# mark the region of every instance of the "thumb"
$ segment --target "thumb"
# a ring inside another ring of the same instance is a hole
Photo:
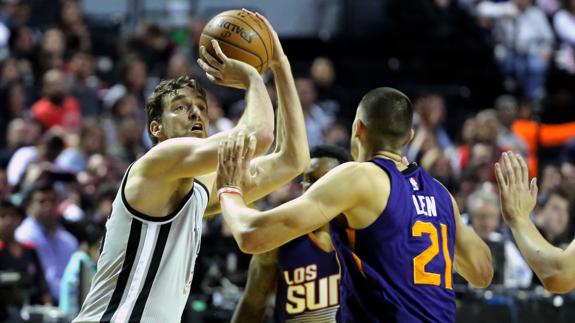
[[[530,190],[531,196],[534,200],[535,199],[537,198],[538,190],[537,182],[537,178],[533,178],[531,181],[530,186]]]

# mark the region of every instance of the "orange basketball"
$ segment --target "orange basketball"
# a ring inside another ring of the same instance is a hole
[[[219,14],[209,21],[203,30],[200,39],[200,45],[205,47],[212,56],[217,57],[211,43],[211,39],[216,39],[224,53],[230,58],[240,60],[253,66],[261,75],[267,70],[269,62],[273,49],[273,43],[272,36],[266,24],[256,16],[241,10],[230,10]]]

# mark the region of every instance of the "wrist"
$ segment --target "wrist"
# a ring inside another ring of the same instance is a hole
[[[241,190],[238,186],[223,186],[218,190],[217,194],[219,199],[221,199],[222,194],[238,195],[243,198],[243,194]]]
[[[512,218],[504,217],[506,218],[506,222],[507,224],[512,230],[518,228],[523,227],[523,226],[532,224],[531,220],[528,217],[526,218],[519,216],[517,216]]]
[[[270,62],[270,67],[274,73],[277,69],[287,68],[290,68],[290,63],[288,57],[284,54],[282,54],[279,58]]]

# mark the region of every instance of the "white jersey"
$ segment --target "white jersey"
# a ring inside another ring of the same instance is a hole
[[[160,218],[150,217],[135,210],[127,203],[124,192],[128,169],[113,203],[113,208],[106,225],[106,232],[97,266],[97,271],[86,299],[74,323],[89,322],[125,322],[166,323],[179,322],[188,297],[194,272],[195,263],[200,249],[202,218],[208,203],[208,191],[204,185],[195,181],[192,189],[170,215]]]

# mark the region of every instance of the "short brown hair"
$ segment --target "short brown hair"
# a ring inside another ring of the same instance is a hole
[[[175,79],[162,80],[155,88],[153,93],[148,98],[146,103],[147,125],[148,134],[155,145],[159,140],[150,132],[150,125],[153,120],[160,122],[163,109],[163,100],[165,95],[173,93],[179,89],[190,88],[196,91],[205,99],[206,95],[205,91],[197,81],[188,76],[182,76]]]

